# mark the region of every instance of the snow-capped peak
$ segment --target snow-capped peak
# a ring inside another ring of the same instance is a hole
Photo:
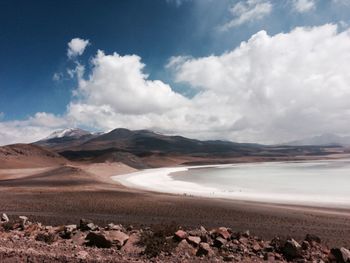
[[[50,139],[68,137],[75,137],[77,138],[82,137],[82,136],[91,134],[90,132],[77,128],[69,128],[67,129],[59,130],[54,132],[44,139],[46,139],[46,140]]]

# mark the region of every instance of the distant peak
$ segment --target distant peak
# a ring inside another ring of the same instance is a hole
[[[91,134],[91,133],[85,130],[78,128],[66,128],[68,129],[64,129],[56,131],[51,134],[47,137],[45,138],[46,140],[49,139],[59,138],[68,137],[82,137],[82,136]]]

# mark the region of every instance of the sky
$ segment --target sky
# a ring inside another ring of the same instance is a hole
[[[280,143],[326,133],[350,135],[350,73],[348,69],[350,62],[350,0],[118,0],[92,1],[0,0],[0,145],[23,142],[32,142],[45,137],[56,130],[71,127],[78,127],[93,131],[107,131],[120,127],[132,129],[147,129],[166,134],[179,134],[193,138],[230,140],[239,142]]]

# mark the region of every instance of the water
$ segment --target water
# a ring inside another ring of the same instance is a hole
[[[224,165],[220,166],[195,168],[196,167],[181,168],[151,169],[129,175],[120,181],[130,186],[154,191],[212,197],[256,201],[278,203],[313,205],[329,207],[350,207],[350,160],[328,160],[324,161],[286,162]]]

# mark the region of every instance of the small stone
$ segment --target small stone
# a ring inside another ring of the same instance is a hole
[[[214,246],[219,248],[225,245],[226,245],[227,241],[227,240],[220,236],[218,237],[214,240]]]
[[[91,221],[86,219],[80,219],[79,228],[80,230],[85,231],[93,231],[98,230],[98,227],[94,225],[95,224]]]
[[[22,226],[24,227],[26,224],[28,220],[28,217],[24,216],[19,216],[20,221]]]
[[[194,246],[198,246],[200,244],[201,240],[201,238],[196,236],[189,236],[187,239],[188,243]]]
[[[301,245],[303,250],[308,250],[310,247],[310,243],[309,242],[304,240]]]
[[[175,252],[182,255],[194,256],[196,255],[196,251],[184,238],[178,245],[175,250]]]
[[[199,244],[199,247],[196,254],[198,256],[212,256],[214,253],[209,244],[207,243],[203,243],[203,242]]]
[[[187,232],[186,232],[182,230],[178,230],[174,235],[174,239],[178,241],[180,241],[187,238],[188,235]]]
[[[289,240],[287,240],[284,246],[283,251],[284,255],[288,258],[292,258],[293,259],[301,256],[301,247],[299,243],[293,239]]]
[[[102,233],[93,232],[89,232],[89,233],[86,237],[87,242],[86,245],[90,246],[94,246],[100,248],[111,248],[112,246],[112,241],[106,238],[106,236]]]
[[[321,239],[317,236],[312,234],[307,234],[305,238],[305,241],[308,241],[310,243],[314,242],[319,243],[321,243]]]
[[[8,218],[7,214],[3,213],[0,220],[2,222],[6,222],[4,223],[9,222],[9,218]]]
[[[231,254],[229,255],[224,256],[223,260],[227,262],[235,261],[233,260],[235,259],[234,255]]]
[[[255,253],[261,250],[261,248],[259,244],[254,244],[252,248],[252,249]]]
[[[337,262],[343,263],[346,262],[350,262],[350,251],[347,249],[343,247],[339,248],[332,248],[329,257],[330,259],[334,259]]]

